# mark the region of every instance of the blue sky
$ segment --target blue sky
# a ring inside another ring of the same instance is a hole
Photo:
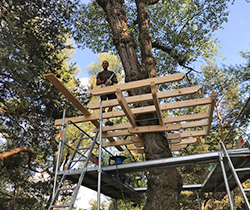
[[[217,64],[221,65],[222,64],[231,65],[240,64],[246,61],[240,57],[240,51],[245,51],[249,50],[250,40],[250,4],[245,0],[235,0],[234,4],[229,6],[230,13],[228,18],[228,22],[223,24],[224,29],[220,30],[216,32],[216,37],[220,40],[220,44],[221,48],[218,52],[223,56],[227,60],[217,59]],[[81,70],[81,73],[77,75],[78,78],[89,77],[87,70],[87,66],[93,62],[97,62],[97,55],[93,53],[90,49],[76,49],[75,56],[73,60]],[[83,2],[90,2],[87,0],[83,0]]]

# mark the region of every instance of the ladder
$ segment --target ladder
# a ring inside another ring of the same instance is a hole
[[[96,140],[98,136],[98,131],[93,138],[90,136],[71,121],[69,121],[66,123],[64,135],[61,146],[59,143],[59,149],[58,153],[57,166],[55,176],[55,182],[54,186],[52,199],[49,208],[49,210],[61,208],[68,208],[68,210],[72,210],[77,197],[78,192],[87,170],[88,165],[90,161],[96,164],[99,164],[93,160],[93,156],[92,152],[96,143]],[[71,146],[71,148],[73,151],[69,159],[64,161],[61,165],[66,166],[61,172],[59,164],[62,154],[64,144],[69,147],[65,142],[66,131],[69,123],[73,124],[76,127],[81,130],[81,133],[74,149]],[[68,186],[64,187],[65,181],[67,180],[67,176],[71,176],[70,175],[69,171],[74,169],[74,167],[81,165],[80,170],[81,172],[77,183],[73,186]],[[84,148],[80,147],[82,141],[88,139],[92,139],[92,143],[90,147]],[[63,194],[71,197],[70,201],[61,201],[59,205],[56,203],[58,199],[64,198]],[[57,178],[61,179],[60,180],[57,185]],[[62,175],[59,177],[58,172]]]
[[[243,188],[242,184],[239,177],[237,173],[240,172],[245,171],[249,171],[250,174],[250,168],[235,168],[229,154],[228,153],[225,146],[223,142],[220,143],[222,150],[224,158],[225,156],[227,161],[229,167],[230,167],[233,177],[234,178],[236,183],[239,188],[243,198],[246,206],[248,210],[250,210],[250,204],[246,194],[246,192],[249,192],[250,190],[249,188]],[[231,199],[230,191],[227,178],[226,175],[224,165],[221,160],[221,163],[224,179],[226,187],[231,209],[235,209],[232,198]],[[249,145],[248,143],[248,147],[250,147]]]

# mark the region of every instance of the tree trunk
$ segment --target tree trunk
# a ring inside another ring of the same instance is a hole
[[[124,2],[123,0],[97,0],[97,2],[105,11],[107,20],[111,28],[113,36],[113,40],[124,67],[126,77],[125,80],[127,82],[144,79],[148,78],[156,73],[155,68],[156,60],[153,56],[152,51],[152,42],[149,33],[149,17],[143,0],[136,0],[138,20],[140,33],[140,46],[142,59],[142,63],[140,64],[135,50],[136,46],[133,36],[133,33],[127,28],[127,19],[126,14],[122,7]],[[181,190],[182,184],[181,178],[178,172],[175,168],[169,169],[149,170],[148,182],[147,199],[144,209],[147,210],[179,209],[178,197]],[[144,141],[144,148],[146,156],[146,160],[150,160],[171,157],[172,155],[166,138],[164,133],[148,133],[141,135],[141,136]],[[144,114],[136,117],[137,125],[152,125],[159,124],[158,120],[155,118],[155,114]],[[129,92],[129,95],[133,95],[144,94],[150,92],[150,88],[133,90]],[[149,104],[144,102],[134,106],[143,106]]]

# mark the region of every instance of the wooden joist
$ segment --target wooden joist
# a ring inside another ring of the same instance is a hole
[[[164,125],[160,125],[144,126],[132,128],[128,128],[128,130],[129,132],[134,134],[137,133],[141,133],[156,132],[171,131],[175,131],[177,130],[191,128],[203,126],[208,126],[208,120],[199,120],[201,121],[196,121],[185,123],[178,124]]]
[[[179,150],[184,148],[188,145],[185,144],[181,144],[183,145],[170,145],[171,152],[172,151],[179,151]]]
[[[127,83],[125,83],[117,85],[109,86],[102,88],[98,88],[91,91],[91,92],[94,96],[103,95],[114,93],[116,92],[116,89],[120,89],[121,91],[125,91],[133,89],[148,87],[149,87],[151,82],[155,82],[156,85],[172,82],[178,81],[183,79],[185,75],[183,74],[185,73],[179,73],[175,74],[161,77],[157,77],[148,79],[140,80]]]
[[[120,89],[118,89],[116,90],[117,98],[118,102],[123,110],[129,121],[133,128],[134,127],[136,126],[135,118],[132,112],[127,103],[127,102]]]
[[[178,143],[174,145],[188,144],[191,144],[196,142],[197,140],[197,138],[183,138],[185,139],[180,139],[182,140]]]
[[[134,142],[130,139],[122,139],[124,140],[120,140],[112,142],[104,142],[102,143],[102,147],[107,148],[105,147],[116,146],[120,145],[118,146],[125,145],[134,144]],[[95,145],[94,148],[98,148],[98,145]]]
[[[102,137],[105,138],[113,137],[124,136],[129,136],[133,135],[126,130],[122,130],[124,131],[111,132],[103,133]]]
[[[170,123],[176,123],[184,121],[198,120],[207,118],[209,117],[209,113],[200,113],[196,114],[192,114],[180,116],[172,117],[165,118],[163,119],[165,124]]]
[[[144,150],[144,147],[130,146],[128,146],[128,149],[131,150]]]
[[[209,113],[200,113],[198,114],[186,115],[174,117],[163,118],[163,120],[164,124],[175,123],[176,123],[184,121],[198,120],[207,118],[209,117]],[[111,126],[106,126],[102,128],[103,131],[107,131],[122,130],[132,128],[131,124],[129,123],[125,123],[123,124],[119,124]],[[94,128],[94,132],[99,131],[99,128]]]
[[[45,74],[44,77],[52,83],[67,99],[74,104],[74,106],[80,110],[85,116],[87,116],[91,115],[90,113],[82,104],[65,86],[56,78],[54,74],[50,73],[51,74]],[[99,123],[97,121],[98,126],[96,127],[99,127]]]
[[[127,129],[132,127],[130,123],[125,123],[123,124],[118,124],[110,126],[104,126],[102,129],[102,131],[108,132],[107,131],[122,130]],[[94,128],[94,132],[99,131],[99,128]]]
[[[209,112],[208,110],[209,114],[209,121],[208,125],[206,129],[207,133],[208,136],[210,132],[211,125],[213,114],[215,103],[215,99],[216,97],[214,93],[213,94],[212,92],[210,97],[212,101],[210,105],[209,106]]]
[[[158,92],[157,95],[159,100],[162,99],[173,97],[182,96],[195,93],[198,92],[199,88],[199,86],[194,86],[192,87],[184,88],[180,89],[176,89],[162,92]],[[126,100],[128,104],[138,103],[139,102],[152,101],[153,99],[152,94],[148,93],[150,94],[145,94],[136,96],[132,96],[126,97]],[[102,103],[102,107],[105,108],[110,107],[119,106],[117,99],[112,99],[114,100],[110,100],[104,101]],[[97,102],[93,103],[89,103],[88,106],[89,109],[100,109],[100,102]]]
[[[154,104],[155,106],[156,112],[159,122],[160,125],[163,125],[163,120],[161,111],[159,101],[157,94],[157,90],[156,86],[154,82],[151,82],[150,85],[152,95]],[[133,127],[135,127],[134,125]]]
[[[207,98],[195,99],[176,102],[165,104],[160,104],[160,107],[161,111],[174,109],[183,108],[187,107],[194,106],[204,105],[211,104],[212,101],[210,97]],[[96,120],[100,117],[99,116],[98,114],[93,114],[89,116],[83,116],[68,118],[66,118],[66,120],[70,120],[69,119],[76,123],[84,122],[87,121]],[[149,106],[145,107],[140,107],[131,109],[133,115],[138,114],[142,114],[146,113],[155,112],[156,111],[155,106]],[[114,111],[116,112],[111,112],[103,113],[103,119],[119,117],[125,116],[125,115],[124,111]],[[60,125],[61,123],[61,119],[55,121],[55,125]],[[164,123],[166,122],[164,119]]]
[[[176,139],[185,138],[192,137],[201,136],[205,136],[206,134],[206,130],[203,130],[199,131],[191,131],[179,133],[170,134],[166,134],[166,138],[169,140]]]

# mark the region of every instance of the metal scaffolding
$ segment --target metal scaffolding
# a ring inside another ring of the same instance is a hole
[[[123,164],[102,166],[102,150],[105,150],[109,155],[113,156],[105,147],[116,147],[120,151],[124,151],[123,144],[130,152],[134,150],[139,153],[144,153],[144,147],[143,140],[139,138],[138,134],[148,132],[165,132],[172,151],[177,151],[188,146],[196,141],[196,136],[209,135],[211,126],[215,95],[213,94],[208,98],[196,99],[170,104],[159,104],[159,99],[196,93],[198,91],[197,87],[185,88],[158,93],[156,86],[167,82],[172,82],[181,80],[184,76],[181,74],[172,75],[159,78],[153,78],[142,81],[132,82],[129,84],[116,85],[99,89],[92,91],[92,94],[99,96],[105,94],[116,93],[118,98],[113,100],[101,102],[100,104],[90,104],[89,107],[100,110],[100,115],[92,114],[80,103],[54,75],[49,74],[44,76],[71,101],[85,116],[70,118],[65,118],[65,111],[62,120],[56,120],[55,125],[61,125],[61,132],[59,144],[53,193],[53,198],[49,209],[65,207],[72,210],[80,185],[84,186],[97,191],[97,209],[99,210],[101,201],[100,196],[101,193],[115,199],[127,199],[142,198],[146,188],[136,188],[117,179],[117,175],[129,173],[146,171],[154,169],[175,167],[190,166],[202,164],[215,163],[215,166],[202,184],[188,185],[183,185],[183,190],[188,190],[196,192],[199,206],[199,193],[210,192],[227,192],[231,209],[235,209],[231,191],[237,187],[239,187],[246,205],[250,210],[249,202],[245,192],[250,189],[243,189],[241,183],[250,178],[250,173],[246,173],[250,168],[250,147],[248,142],[245,143],[245,148],[240,148],[227,150],[223,142],[220,143],[220,150],[215,152],[176,157]],[[176,117],[166,118],[162,118],[162,111],[178,108],[183,108],[198,105],[203,105],[208,107],[208,112],[180,116]],[[134,115],[149,112],[155,112],[159,121],[159,125],[151,126],[137,126]],[[69,124],[71,124],[80,131],[78,142],[71,147],[67,143],[66,138],[67,129]],[[124,97],[121,91],[125,91],[141,87],[150,87],[152,94],[146,94],[139,97]],[[127,117],[129,123],[102,127],[103,119],[115,117],[123,116]],[[76,125],[77,122],[90,122],[95,126],[94,131],[96,134],[93,138]],[[131,109],[128,104],[148,100],[153,100],[154,106],[138,109]],[[70,190],[72,197],[69,203],[65,204],[57,204],[56,201],[63,197],[60,193],[69,193]],[[111,107],[114,106],[120,106],[123,110],[110,113],[102,113],[103,108]],[[83,137],[84,136],[92,141],[87,148],[81,148]],[[71,148],[71,154],[62,162],[65,148]],[[98,159],[93,153],[93,149],[98,149]],[[127,136],[122,140],[116,140],[116,136]],[[72,189],[68,184],[76,184]],[[108,139],[110,142],[103,142],[102,139]],[[96,141],[99,133],[99,142]],[[131,143],[133,146],[126,146]],[[199,127],[199,131],[195,130]]]

